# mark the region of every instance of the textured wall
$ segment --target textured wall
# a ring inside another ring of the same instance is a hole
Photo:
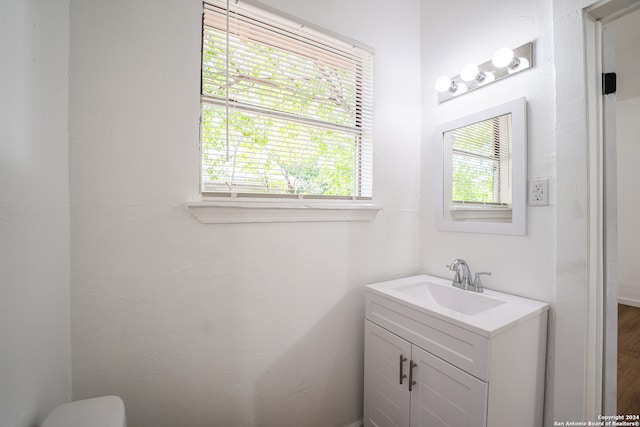
[[[568,0],[553,3],[554,48],[556,103],[556,126],[555,130],[557,175],[556,268],[554,313],[555,323],[552,338],[555,349],[552,370],[554,386],[553,396],[547,397],[547,402],[555,420],[581,420],[594,419],[601,411],[597,403],[598,384],[596,359],[600,350],[596,341],[598,293],[596,279],[597,257],[593,250],[597,244],[597,235],[592,227],[596,220],[594,193],[597,185],[597,169],[591,163],[597,140],[589,141],[591,128],[588,119],[587,94],[592,95],[587,89],[587,71],[593,71],[593,65],[587,62],[583,8],[595,3],[590,0]]]
[[[555,172],[553,55],[551,25],[551,8],[528,1],[499,1],[489,9],[481,2],[458,0],[423,9],[422,44],[423,78],[423,192],[422,205],[424,221],[423,234],[423,263],[425,271],[447,277],[451,274],[444,266],[457,257],[466,259],[474,271],[492,271],[493,275],[486,279],[487,287],[550,302],[554,297]],[[435,220],[434,189],[438,182],[431,172],[437,159],[433,156],[434,126],[521,97],[527,98],[528,118],[528,178],[550,177],[551,200],[549,206],[528,208],[527,236],[509,236],[474,233],[441,232],[436,229]],[[438,75],[457,75],[462,65],[470,62],[481,63],[489,60],[495,51],[502,46],[516,47],[530,41],[535,41],[534,68],[512,77],[442,104],[438,104],[434,83]],[[449,30],[454,22],[456,30]],[[437,34],[452,34],[443,37]]]
[[[455,258],[463,258],[469,263],[472,271],[489,271],[494,274],[482,281],[489,288],[553,303],[555,299],[556,249],[556,183],[555,96],[552,4],[546,1],[508,0],[493,1],[489,7],[487,2],[472,2],[464,0],[444,1],[422,9],[423,118],[422,237],[423,271],[443,277],[451,276],[445,265]],[[438,160],[433,156],[434,134],[433,130],[436,125],[521,97],[527,98],[528,118],[528,179],[550,178],[550,206],[527,207],[527,236],[493,235],[489,234],[444,232],[436,229],[434,190],[439,181],[431,172]],[[442,104],[438,104],[434,83],[439,75],[457,75],[463,65],[470,62],[481,63],[490,60],[496,49],[505,46],[513,48],[534,40],[534,68]],[[554,312],[550,314],[549,367],[546,402],[552,402],[554,346],[553,342]]]
[[[71,398],[71,355],[69,312],[69,239],[68,140],[68,0],[10,0],[0,2],[0,218],[0,427],[31,427],[41,422],[50,410]]]
[[[131,426],[344,426],[361,419],[362,403],[364,284],[415,273],[420,269],[419,229],[420,123],[420,20],[418,0],[405,0],[392,9],[386,1],[271,1],[264,2],[375,48],[375,198],[383,208],[374,221],[362,223],[318,223],[203,225],[193,219],[185,209],[185,203],[198,197],[198,147],[200,0],[113,1],[85,0],[71,3],[70,117],[73,387],[75,399],[114,392],[125,399]]]

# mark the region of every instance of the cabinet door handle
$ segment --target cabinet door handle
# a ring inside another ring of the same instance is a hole
[[[413,378],[413,375],[414,369],[419,365],[412,360],[410,362],[409,385],[409,391],[411,392],[414,385],[418,384],[417,383]]]
[[[407,377],[407,375],[405,374],[403,374],[403,365],[406,360],[407,362],[407,358],[402,355],[400,355],[399,358],[399,384],[403,385],[403,379]]]

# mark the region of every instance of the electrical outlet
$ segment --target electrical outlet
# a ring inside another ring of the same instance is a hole
[[[529,180],[529,205],[534,206],[539,206],[548,205],[549,179],[537,179],[535,180]]]

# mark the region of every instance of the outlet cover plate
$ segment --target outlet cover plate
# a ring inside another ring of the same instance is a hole
[[[528,200],[530,206],[545,206],[549,204],[549,179],[536,179],[529,181],[529,189]]]

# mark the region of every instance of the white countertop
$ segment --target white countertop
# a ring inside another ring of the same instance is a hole
[[[512,295],[487,289],[480,293],[453,287],[451,279],[446,279],[424,274],[367,285],[367,291],[392,300],[484,336],[494,336],[549,309],[548,303]]]

